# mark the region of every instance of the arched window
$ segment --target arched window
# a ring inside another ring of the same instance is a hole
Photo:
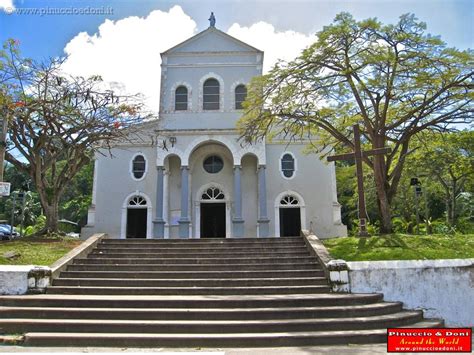
[[[205,80],[203,87],[203,110],[219,110],[220,106],[220,86],[219,81],[213,78]]]
[[[281,161],[281,170],[283,174],[284,177],[289,178],[293,177],[295,170],[295,160],[291,153],[286,153],[282,156]]]
[[[181,110],[187,110],[188,108],[188,89],[184,86],[180,86],[176,89],[175,94],[175,109],[176,111]]]
[[[215,187],[210,187],[202,194],[201,199],[204,200],[224,200],[225,198],[224,194],[223,193],[219,188]]]
[[[291,195],[285,195],[280,201],[280,205],[285,207],[288,206],[298,206],[299,204],[299,200],[295,197]]]
[[[145,207],[147,206],[147,202],[145,198],[141,196],[134,196],[129,200],[128,207],[131,208],[138,208]]]
[[[243,101],[245,101],[247,94],[247,89],[245,85],[241,84],[242,85],[238,85],[235,89],[235,109],[240,109],[244,108],[242,106]]]
[[[133,160],[132,165],[132,169],[133,177],[136,179],[141,179],[144,175],[146,171],[146,162],[144,156],[140,155],[137,155]]]

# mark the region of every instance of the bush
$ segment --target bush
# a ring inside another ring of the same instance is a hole
[[[447,224],[446,223],[445,221],[441,220],[436,220],[431,222],[431,229],[433,234],[453,234],[455,233],[455,229]]]
[[[463,218],[459,218],[456,224],[456,230],[458,233],[467,234],[474,234],[474,222],[472,218],[466,217],[461,217]]]
[[[36,233],[45,227],[46,223],[46,216],[42,215],[41,215],[36,218],[35,223],[34,225],[26,227],[25,230],[24,235],[28,236]]]
[[[407,233],[409,228],[409,223],[411,222],[406,222],[406,221],[399,217],[397,217],[392,219],[392,225],[394,233]]]

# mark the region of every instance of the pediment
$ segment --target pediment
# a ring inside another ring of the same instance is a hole
[[[261,52],[261,51],[227,34],[213,27],[210,27],[204,31],[203,31],[183,42],[173,47],[162,53],[162,55],[178,54],[183,53],[210,52]]]

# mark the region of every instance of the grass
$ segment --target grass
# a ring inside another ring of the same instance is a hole
[[[420,235],[392,234],[391,235],[375,236],[368,238],[347,237],[323,240],[324,244],[334,258],[350,261],[396,260],[417,260],[440,259],[474,258],[474,234],[456,235]]]
[[[24,237],[24,238],[11,241],[0,241],[0,265],[39,265],[48,266],[52,264],[72,249],[80,244],[82,241],[77,239],[61,237]],[[20,256],[8,259],[4,257],[4,254],[10,251],[16,252]]]

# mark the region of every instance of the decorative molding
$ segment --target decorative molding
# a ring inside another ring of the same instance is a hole
[[[145,178],[147,174],[148,170],[148,160],[145,154],[140,151],[133,155],[129,165],[129,172],[133,180],[138,182],[139,181],[143,181]],[[137,178],[134,176],[133,169],[133,162],[137,156],[143,156],[143,157],[145,161],[145,170],[141,178]]]
[[[298,192],[291,190],[287,190],[279,194],[275,200],[274,206],[275,214],[275,228],[274,233],[276,237],[281,237],[280,232],[280,216],[279,212],[280,208],[300,208],[300,217],[301,229],[306,229],[306,206],[303,198]],[[295,197],[299,201],[299,205],[282,205],[280,202],[284,196],[289,195]]]
[[[210,72],[206,74],[199,80],[199,88],[198,105],[197,112],[224,112],[224,94],[225,90],[224,79],[219,75],[213,72]],[[220,104],[219,110],[203,110],[203,85],[206,80],[211,78],[216,79],[219,83],[220,86],[219,91],[219,96],[220,94],[219,101],[219,106]]]
[[[240,110],[236,109],[235,106],[235,91],[236,87],[240,85],[244,85],[247,88],[248,85],[243,78],[241,78],[238,80],[233,82],[230,88],[231,107],[230,105],[231,110],[239,112]]]
[[[297,161],[296,157],[293,152],[288,151],[284,151],[280,156],[278,163],[280,174],[285,180],[291,180],[296,176],[297,168]],[[288,154],[292,156],[294,163],[294,168],[293,173],[291,177],[286,177],[283,172],[282,167],[282,160],[284,155],[285,155]]]
[[[152,219],[153,219],[152,214],[152,204],[151,200],[148,195],[144,193],[137,190],[137,191],[129,194],[124,200],[122,205],[121,224],[120,239],[126,239],[127,217],[127,212],[130,207],[129,202],[132,198],[138,196],[144,198],[147,204],[140,208],[147,208],[147,226],[146,239],[151,239],[153,234]]]
[[[194,224],[195,228],[194,234],[195,238],[200,238],[201,216],[201,203],[225,203],[226,207],[226,239],[231,237],[232,224],[231,219],[231,203],[230,194],[228,190],[222,185],[215,182],[211,182],[201,186],[197,191],[195,198]],[[224,199],[214,200],[203,200],[202,197],[203,193],[210,188],[216,188],[220,190],[224,195]]]
[[[187,112],[192,111],[192,87],[189,83],[182,81],[175,83],[170,90],[170,100],[169,111],[167,112],[176,112],[175,107],[175,92],[178,87],[182,86],[186,87],[188,92],[187,99],[187,110],[177,111],[180,112]]]

